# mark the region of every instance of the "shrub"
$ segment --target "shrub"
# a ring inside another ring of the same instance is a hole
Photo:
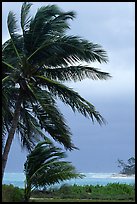
[[[44,194],[45,196],[43,197],[48,197],[50,196],[55,198],[64,198],[87,199],[91,199],[110,200],[114,200],[112,199],[121,200],[134,200],[135,198],[135,190],[133,185],[121,184],[117,183],[115,184],[109,184],[105,186],[96,185],[96,186],[89,185],[83,186],[74,185],[72,186],[67,185],[63,185],[59,188],[58,189],[54,189],[54,191],[50,189],[45,193]],[[46,195],[50,195],[48,196]]]
[[[24,190],[14,186],[10,184],[11,185],[7,185],[6,184],[2,185],[2,202],[23,202],[24,200]]]
[[[34,191],[33,193],[33,197],[53,198],[62,199],[89,199],[96,200],[94,199],[103,200],[123,200],[121,201],[127,200],[134,201],[135,199],[135,185],[131,185],[115,183],[111,184],[111,183],[105,186],[98,185],[94,186],[92,185],[80,186],[75,184],[71,186],[70,186],[66,184],[63,185],[59,188],[50,188],[45,191]]]

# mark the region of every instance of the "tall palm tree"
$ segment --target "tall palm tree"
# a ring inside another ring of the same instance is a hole
[[[38,9],[34,17],[29,16],[30,8],[32,4],[27,2],[24,2],[21,9],[21,27],[22,33],[18,32],[19,28],[18,27],[16,18],[14,13],[10,11],[8,16],[7,23],[10,36],[10,39],[5,42],[2,47],[2,64],[3,68],[2,72],[3,94],[5,101],[3,107],[3,134],[5,139],[5,133],[7,130],[8,134],[3,150],[2,165],[2,172],[4,172],[9,152],[15,132],[19,133],[21,140],[21,144],[31,150],[40,138],[40,136],[44,137],[43,129],[46,132],[57,141],[64,145],[65,148],[70,150],[74,148],[71,139],[71,133],[62,114],[56,104],[56,99],[59,99],[71,107],[74,112],[78,111],[86,117],[97,120],[100,124],[104,123],[104,119],[91,103],[86,100],[73,90],[62,83],[69,81],[78,81],[87,78],[104,80],[108,79],[110,75],[93,67],[83,66],[82,62],[93,62],[97,61],[101,63],[108,61],[107,55],[100,45],[88,41],[78,36],[67,35],[66,32],[69,27],[68,19],[74,19],[75,13],[71,11],[69,12],[63,12],[57,5],[52,5],[44,6]],[[5,113],[8,112],[9,117],[7,118]],[[77,65],[74,63],[80,63],[82,64]],[[9,105],[7,107],[7,100]]]
[[[52,184],[58,183],[61,181],[68,180],[72,178],[82,178],[85,176],[84,175],[77,172],[75,168],[70,162],[62,160],[66,157],[65,151],[64,153],[60,148],[55,147],[51,142],[47,140],[43,142],[39,142],[29,155],[28,154],[27,159],[24,165],[24,170],[26,178],[25,183],[25,201],[28,202],[32,191],[40,187],[41,188],[46,187]]]

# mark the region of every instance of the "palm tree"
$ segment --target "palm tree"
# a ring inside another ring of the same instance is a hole
[[[24,2],[21,9],[21,27],[22,33],[18,33],[18,27],[16,18],[14,13],[10,10],[7,21],[10,39],[5,42],[2,47],[2,64],[3,68],[2,73],[3,78],[2,83],[4,100],[5,100],[3,107],[3,134],[6,142],[3,149],[2,164],[2,170],[3,174],[12,142],[15,132],[19,133],[21,140],[21,144],[31,150],[41,137],[45,137],[45,132],[48,132],[53,139],[63,144],[66,149],[73,149],[74,146],[71,140],[71,133],[62,114],[57,106],[56,100],[59,99],[71,107],[74,112],[78,111],[86,117],[97,120],[101,124],[105,122],[104,119],[91,103],[86,100],[75,91],[63,84],[68,81],[78,81],[87,78],[104,80],[108,79],[110,75],[93,67],[85,66],[82,65],[83,62],[93,62],[97,61],[101,63],[108,61],[107,55],[100,45],[89,42],[88,41],[77,36],[68,36],[66,32],[69,27],[68,19],[74,19],[75,13],[71,11],[69,12],[63,12],[57,5],[50,5],[39,8],[33,18],[29,14],[32,3]],[[5,113],[8,112],[9,118],[7,118]],[[8,137],[4,136],[6,132],[8,132]],[[82,63],[78,65],[74,63]],[[7,101],[9,105],[7,107]]]
[[[58,183],[61,181],[68,180],[72,178],[83,178],[84,175],[77,172],[74,166],[69,162],[63,160],[66,156],[65,152],[64,152],[59,148],[56,147],[48,140],[38,143],[34,149],[27,157],[27,159],[24,165],[24,170],[26,178],[25,183],[25,201],[28,202],[32,191],[40,187],[40,188],[44,187],[44,188],[52,184]]]

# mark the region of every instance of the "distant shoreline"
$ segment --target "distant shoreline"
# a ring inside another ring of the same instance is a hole
[[[135,174],[125,174],[117,173],[113,173],[112,176],[117,177],[135,177]]]
[[[135,174],[125,174],[119,173],[115,172],[117,173],[113,172],[114,173],[109,172],[103,173],[105,172],[101,173],[97,172],[98,173],[94,172],[80,172],[80,174],[88,175],[92,176],[93,175],[99,176],[97,177],[102,178],[102,175],[104,177],[105,176],[114,178],[112,177],[120,177],[118,178],[123,177],[121,178],[128,177],[135,177]],[[18,175],[16,174],[21,175],[24,177],[26,175],[22,172],[5,172],[4,174],[5,176],[9,175],[14,176],[15,174]]]

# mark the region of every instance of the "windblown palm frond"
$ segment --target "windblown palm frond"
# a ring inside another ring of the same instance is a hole
[[[58,183],[61,181],[67,180],[73,178],[83,178],[84,175],[77,173],[75,167],[70,163],[72,162],[63,161],[62,159],[66,158],[66,154],[61,149],[56,147],[52,144],[50,140],[46,140],[48,141],[38,143],[38,144],[31,153],[27,156],[27,160],[24,165],[24,170],[26,177],[25,191],[26,199],[29,199],[31,191],[39,187],[46,187],[49,185],[53,184]]]
[[[40,74],[46,77],[47,78],[58,81],[62,81],[63,82],[68,81],[72,81],[77,82],[75,81],[80,81],[86,78],[90,78],[94,80],[106,80],[111,77],[110,76],[109,73],[100,71],[99,69],[93,67],[78,65],[80,66],[67,66],[55,68],[53,67],[49,68],[45,66],[40,70],[39,69],[39,74]]]
[[[44,6],[38,9],[36,14],[34,18],[31,18],[30,22],[30,26],[27,32],[25,32],[25,40],[24,38],[25,45],[30,54],[36,50],[36,49],[42,45],[45,40],[50,40],[54,36],[62,34],[69,26],[67,20],[69,19],[73,19],[75,15],[74,12],[62,12],[59,7],[58,7],[55,5],[47,5],[49,6]]]
[[[12,122],[14,109],[18,91],[14,86],[14,82],[7,76],[6,77],[2,79],[2,148],[4,148],[5,142],[7,138],[7,133],[9,132]],[[13,94],[14,93],[16,94]]]
[[[23,31],[23,33],[24,35],[26,30],[27,31],[28,27],[29,29],[30,23],[31,21],[30,16],[28,16],[30,9],[30,8],[32,5],[32,3],[26,2],[24,2],[21,9],[21,27]]]
[[[37,89],[31,86],[29,86],[29,88],[31,91],[36,101],[36,104],[31,106],[33,107],[32,108],[33,112],[37,118],[39,122],[40,127],[50,134],[54,139],[62,144],[67,148],[71,150],[72,146],[74,149],[74,145],[71,142],[71,134],[70,130],[66,124],[65,118],[64,117],[59,110],[56,105],[56,103],[53,97],[52,96],[51,92],[47,92],[46,90]]]
[[[36,45],[33,53],[31,49],[31,53],[28,58],[30,61],[35,63],[41,66],[40,61],[43,65],[50,66],[67,66],[69,62],[73,65],[76,62],[88,62],[86,63],[98,61],[100,63],[104,62],[106,63],[108,62],[108,58],[105,50],[103,50],[101,46],[97,44],[92,43],[77,36],[65,36],[67,35],[60,36],[52,35],[52,37],[50,36],[45,35],[45,39],[37,46]]]
[[[16,55],[18,59],[21,63],[21,57],[19,53],[18,48],[16,45],[16,41],[17,43],[21,41],[18,41],[18,38],[20,38],[20,36],[17,32],[18,29],[17,22],[15,15],[11,10],[8,15],[7,23],[9,32],[11,39],[12,46],[14,50],[15,54],[15,57]]]
[[[17,32],[18,31],[17,20],[15,15],[11,10],[8,15],[7,23],[8,27],[8,28],[10,35],[13,35],[14,36]]]
[[[105,121],[101,115],[96,111],[94,106],[83,98],[76,92],[64,85],[54,80],[54,81],[50,79],[43,76],[36,76],[38,79],[37,78],[38,83],[44,87],[49,89],[49,90],[54,96],[58,96],[63,102],[71,107],[74,112],[77,111],[84,115],[86,117],[88,117],[92,119],[92,121],[94,121],[94,117],[101,125],[102,122],[106,122]],[[38,80],[39,78],[41,80]]]

